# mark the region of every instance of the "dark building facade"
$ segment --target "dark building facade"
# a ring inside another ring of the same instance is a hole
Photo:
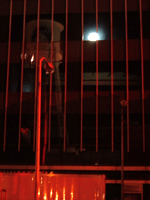
[[[115,200],[121,199],[121,186],[124,182],[125,199],[149,199],[150,179],[150,161],[149,157],[150,149],[150,30],[149,22],[150,14],[150,0],[43,0],[0,0],[0,128],[0,144],[1,149],[0,166],[2,171],[24,170],[33,171],[35,163],[37,121],[39,110],[37,106],[39,98],[41,98],[41,156],[41,170],[49,172],[61,173],[90,174],[106,174],[106,200]],[[40,97],[39,92],[38,74],[42,57],[46,58],[42,65],[42,93]],[[45,71],[48,61],[54,65],[54,73]],[[125,100],[125,107],[120,103]]]

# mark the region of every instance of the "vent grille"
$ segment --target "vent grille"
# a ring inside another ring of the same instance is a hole
[[[143,185],[141,184],[126,184],[128,185],[124,185],[124,193],[141,193],[142,194],[143,189]]]

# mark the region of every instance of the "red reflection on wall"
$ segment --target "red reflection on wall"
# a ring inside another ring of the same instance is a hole
[[[21,128],[21,132],[22,134],[25,138],[26,139],[27,139],[29,132],[29,128]]]

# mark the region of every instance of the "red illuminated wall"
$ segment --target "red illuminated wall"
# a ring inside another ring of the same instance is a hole
[[[40,190],[41,188],[40,199],[43,200],[56,200],[60,199],[67,200],[105,200],[105,176],[103,175],[96,176],[86,175],[73,175],[45,174],[41,173],[40,176]],[[35,185],[35,174],[33,173],[1,173],[0,176],[0,188],[2,188],[6,195],[6,200],[29,200],[34,199]]]

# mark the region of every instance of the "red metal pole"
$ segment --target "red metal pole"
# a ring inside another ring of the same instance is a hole
[[[124,200],[124,109],[127,105],[129,103],[125,100],[123,100],[120,102],[121,108],[121,200]]]
[[[142,17],[142,4],[141,0],[139,0],[139,4],[140,16],[140,35],[141,51],[141,71],[142,87],[142,120],[143,128],[142,126],[143,130],[143,152],[145,152],[145,107],[144,103],[145,104],[144,100],[145,96],[144,98],[145,94],[144,87],[144,65],[143,50],[143,32]]]
[[[41,82],[42,76],[42,61],[41,59],[39,63],[38,74],[38,90],[37,107],[37,126],[36,143],[36,164],[35,162],[36,170],[36,182],[35,180],[36,188],[36,200],[38,200],[40,197],[40,186],[39,179],[40,163],[40,140],[41,124],[41,84],[42,80]]]
[[[67,62],[68,56],[68,0],[66,0],[66,25],[65,40],[65,86],[64,101],[64,145],[63,150],[65,153],[66,147],[66,110],[67,94],[67,66],[68,62],[67,64],[68,60]]]
[[[47,130],[48,123],[48,119],[47,104],[48,103],[47,100],[48,96],[47,95],[46,86],[46,82],[45,80],[45,85],[44,86],[45,90],[44,93],[45,91],[44,100],[44,136],[43,149],[42,164],[43,166],[45,163],[45,157],[46,153],[47,139],[47,134],[48,128]]]
[[[10,63],[10,59],[11,43],[11,36],[12,20],[12,8],[13,0],[10,0],[10,11],[9,26],[9,31],[8,46],[8,53],[7,68],[7,74],[6,81],[7,79],[6,84],[6,90],[5,105],[5,112],[4,127],[4,136],[3,147],[3,151],[5,151],[6,147],[6,140],[7,124],[7,120],[8,104],[8,95],[9,79]]]
[[[113,61],[114,63],[113,46],[113,9],[112,0],[110,0],[110,15],[111,31],[111,146],[112,148],[111,149],[113,153],[114,149],[114,105],[113,107],[114,103],[114,81],[113,76],[114,68],[113,64],[114,65]]]
[[[21,133],[21,129],[22,113],[22,100],[23,86],[23,82],[24,66],[24,61],[25,45],[25,34],[26,18],[26,0],[24,0],[24,11],[23,26],[23,32],[22,47],[22,60],[21,73],[21,77],[20,92],[20,103],[19,118],[19,128],[18,143],[18,151],[20,151],[20,147]]]
[[[36,131],[37,129],[36,136],[36,150],[35,167],[36,176],[35,185],[35,199],[38,200],[39,200],[40,196],[40,184],[39,180],[40,176],[39,171],[40,173],[40,140],[41,124],[41,92],[42,76],[42,63],[44,59],[48,64],[49,66],[49,68],[54,69],[52,65],[49,63],[47,61],[45,57],[42,57],[39,62],[38,73],[38,90],[37,107],[37,124]],[[52,73],[51,71],[50,73]]]
[[[41,120],[41,81],[42,65],[42,61],[41,59],[39,64],[39,32],[40,14],[40,0],[38,0],[38,5],[37,22],[37,42],[36,61],[36,65],[35,90],[35,97],[34,114],[34,134],[36,130],[36,150],[35,155],[36,153],[35,162],[35,171],[36,175],[35,186],[35,199],[38,200],[39,200],[40,196],[40,185],[39,181],[40,161],[40,138]],[[38,90],[38,99],[37,96],[37,88]],[[38,87],[37,84],[37,77],[38,79]],[[37,116],[37,121],[36,118],[36,114]],[[32,142],[35,143],[35,141]],[[35,147],[35,145],[32,146]]]
[[[38,4],[37,19],[37,39],[36,43],[37,41],[36,48],[36,62],[35,77],[35,93],[34,108],[34,126],[33,141],[33,151],[35,151],[35,141],[36,129],[36,125],[37,121],[36,123],[37,113],[37,85],[38,75],[39,59],[39,35],[40,19],[40,0],[38,0]]]
[[[81,48],[81,130],[79,131],[81,131],[80,135],[81,133],[80,138],[80,150],[82,153],[83,145],[83,75],[84,69],[83,71],[84,63],[84,0],[82,0],[81,5],[81,13],[82,11],[81,16],[81,33],[82,31],[81,35],[82,33]]]
[[[96,152],[98,152],[98,127],[99,129],[98,122],[98,107],[99,109],[98,100],[98,80],[99,82],[98,74],[98,70],[99,72],[98,67],[98,52],[99,54],[98,49],[98,40],[96,40]],[[96,32],[98,35],[98,0],[96,0]]]
[[[125,0],[125,29],[126,45],[126,87],[127,103],[127,152],[129,152],[130,148],[129,142],[130,144],[129,137],[130,137],[129,134],[129,66],[128,61],[129,63],[128,56],[128,24],[127,9],[127,0]]]
[[[48,147],[48,151],[50,151],[50,147],[51,135],[51,114],[52,100],[52,73],[50,73],[50,89],[49,102],[49,136]]]
[[[50,147],[51,133],[51,118],[52,102],[52,73],[50,73],[50,84],[49,99],[49,136],[48,147],[48,151],[50,151]],[[53,63],[53,36],[54,32],[53,34],[54,28],[54,0],[52,0],[52,14],[51,18],[52,16],[51,23],[51,63]]]
[[[123,113],[124,115],[123,110],[124,109],[122,106],[121,111],[121,200],[124,200],[124,118]]]

